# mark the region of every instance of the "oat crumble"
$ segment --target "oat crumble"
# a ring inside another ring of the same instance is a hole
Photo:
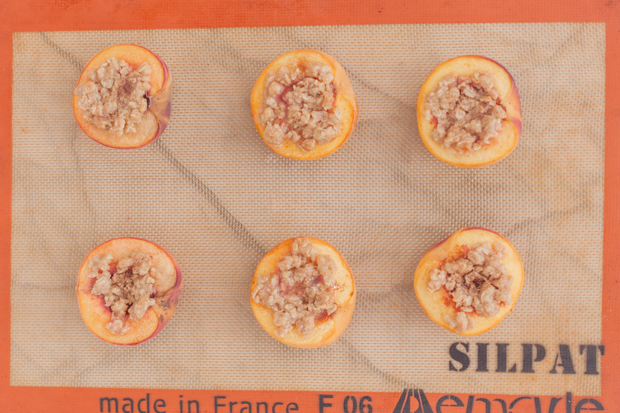
[[[471,153],[480,149],[498,136],[502,126],[502,121],[508,117],[499,100],[499,95],[494,86],[492,74],[476,72],[471,76],[462,76],[448,75],[442,79],[434,90],[425,96],[425,104],[423,115],[427,120],[436,122],[436,126],[431,133],[431,138],[445,148],[462,153]]]
[[[266,141],[277,146],[282,145],[287,139],[295,143],[303,151],[311,151],[318,145],[326,144],[335,140],[340,131],[341,114],[339,109],[334,107],[336,91],[333,82],[334,77],[330,65],[308,64],[303,72],[299,67],[292,70],[287,67],[281,67],[277,73],[271,72],[266,76],[263,108],[260,114],[260,119],[264,129],[263,134]]]
[[[330,316],[334,314],[338,307],[335,301],[335,291],[338,287],[332,277],[336,270],[335,264],[331,257],[324,255],[318,255],[309,238],[299,237],[293,241],[292,252],[284,256],[280,261],[274,274],[262,276],[257,279],[257,284],[252,293],[252,298],[256,303],[264,305],[273,311],[273,322],[278,327],[274,333],[281,338],[285,336],[296,326],[299,333],[306,338],[311,336],[316,320],[324,316]]]
[[[129,330],[127,315],[129,315],[129,320],[139,320],[145,315],[148,308],[154,305],[156,291],[154,286],[156,271],[152,264],[152,257],[140,250],[134,250],[130,256],[122,258],[115,263],[112,254],[96,255],[89,261],[88,266],[91,270],[89,276],[97,279],[90,294],[103,296],[106,305],[112,312],[111,321],[106,326],[109,332],[116,335],[123,335]]]
[[[83,117],[101,129],[109,130],[119,135],[136,132],[136,127],[143,119],[148,107],[146,94],[151,88],[150,81],[151,67],[146,63],[141,64],[137,69],[133,70],[130,65],[123,60],[118,61],[115,57],[111,57],[98,68],[90,71],[88,80],[76,88],[75,93],[79,98],[78,105],[83,111]]]
[[[444,318],[451,328],[460,333],[474,328],[474,320],[469,314],[475,311],[479,315],[485,317],[491,317],[499,313],[500,304],[510,305],[511,301],[510,289],[512,282],[512,278],[500,260],[505,256],[505,250],[502,244],[496,242],[494,246],[487,242],[475,246],[469,250],[464,245],[464,257],[444,261],[440,268],[432,268],[427,286],[430,292],[434,292],[445,287],[456,306],[457,312],[456,316],[451,318],[447,314]]]

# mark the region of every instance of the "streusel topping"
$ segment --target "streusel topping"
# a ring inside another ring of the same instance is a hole
[[[303,72],[299,67],[292,70],[287,67],[282,67],[275,73],[269,73],[265,81],[263,108],[260,114],[260,119],[264,128],[263,135],[266,141],[277,146],[282,145],[287,140],[295,142],[302,151],[310,151],[318,145],[330,143],[338,136],[340,129],[341,113],[335,106],[336,91],[333,82],[334,77],[330,66],[314,64],[308,64]]]
[[[88,266],[91,271],[89,276],[96,279],[90,294],[102,296],[105,300],[105,304],[112,312],[111,321],[105,326],[112,334],[119,335],[125,334],[129,329],[127,321],[141,319],[149,308],[155,304],[156,290],[154,284],[157,273],[152,264],[151,256],[140,250],[134,250],[131,255],[120,259],[116,263],[112,254],[96,255],[89,261]]]
[[[83,117],[101,129],[113,131],[118,135],[136,132],[136,127],[143,119],[148,107],[148,103],[146,95],[151,88],[150,81],[151,68],[147,63],[143,63],[135,70],[123,60],[118,61],[115,57],[111,57],[98,68],[91,70],[89,74],[89,79],[76,88],[75,93],[79,98],[78,105],[83,111]]]
[[[445,260],[441,267],[431,270],[428,286],[429,291],[434,292],[444,287],[455,304],[458,313],[453,318],[445,316],[445,320],[451,328],[458,332],[464,332],[474,327],[474,320],[469,314],[475,312],[482,317],[492,317],[498,313],[502,304],[507,305],[511,304],[511,297],[510,290],[513,278],[507,274],[507,269],[500,261],[505,255],[505,250],[502,244],[496,243],[492,246],[487,242],[475,246],[469,250],[465,245],[463,254],[461,258]]]
[[[318,255],[309,238],[300,237],[293,240],[292,251],[281,259],[274,274],[259,277],[252,293],[252,298],[256,303],[264,305],[273,311],[273,322],[278,327],[274,333],[279,337],[284,337],[296,326],[299,333],[306,338],[311,336],[317,319],[334,314],[338,307],[335,301],[335,291],[338,287],[332,277],[337,269],[331,257],[324,255]]]
[[[476,72],[471,76],[461,76],[449,75],[443,78],[432,92],[425,96],[425,103],[423,114],[427,120],[436,122],[436,126],[431,133],[431,138],[444,147],[460,153],[472,153],[491,143],[491,139],[496,138],[501,130],[503,120],[508,117],[499,100],[499,93],[495,90],[492,74]]]

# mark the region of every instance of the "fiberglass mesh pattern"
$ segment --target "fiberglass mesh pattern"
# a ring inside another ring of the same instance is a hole
[[[430,392],[457,392],[598,395],[601,376],[586,376],[575,345],[601,343],[605,24],[561,24],[411,25],[37,33],[14,34],[13,127],[13,212],[11,310],[11,385],[219,389],[346,390],[400,391],[404,386],[419,386]],[[422,82],[437,64],[461,54],[482,54],[503,63],[516,79],[522,98],[524,129],[521,144],[507,159],[490,167],[470,171],[443,164],[426,151],[417,133],[414,102]],[[269,337],[256,322],[249,307],[249,282],[258,259],[281,240],[304,234],[319,237],[335,245],[351,265],[358,289],[357,310],[342,339],[327,348],[311,350],[288,348]],[[353,136],[343,148],[323,160],[297,162],[275,155],[261,142],[250,117],[249,98],[254,81],[265,66],[279,54],[299,48],[315,48],[332,54],[347,70],[358,98],[360,118]],[[423,313],[412,290],[412,272],[427,248],[463,226],[484,226],[505,235],[522,255],[526,271],[525,285],[514,311],[497,328],[481,336],[465,340],[436,326]],[[89,332],[81,319],[74,290],[78,268],[84,256],[99,243],[118,236],[139,236],[161,244],[177,258],[184,275],[184,291],[173,319],[156,339],[137,347],[123,348],[106,344]],[[170,126],[158,141],[140,150],[110,150],[87,138],[76,124],[71,107],[72,92],[82,67],[102,48],[121,42],[142,44],[164,58],[173,75],[173,108]],[[494,373],[494,345],[489,347],[491,373],[448,372],[448,348],[454,341],[509,343],[509,360],[518,361],[522,343],[544,344],[549,352],[534,374]],[[571,344],[578,375],[549,375],[559,343]]]

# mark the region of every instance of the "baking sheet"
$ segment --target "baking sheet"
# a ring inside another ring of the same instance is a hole
[[[394,25],[38,33],[14,33],[13,122],[13,207],[11,305],[11,385],[205,389],[401,391],[403,387],[422,387],[428,392],[453,392],[599,395],[601,376],[550,374],[559,345],[597,344],[601,341],[605,47],[605,25],[596,23],[525,24]],[[414,104],[421,84],[438,63],[461,54],[480,54],[501,62],[515,78],[522,98],[523,138],[515,152],[497,165],[467,171],[441,163],[426,151],[417,132]],[[305,350],[286,347],[269,337],[255,321],[249,306],[249,282],[259,258],[282,240],[299,235],[317,236],[338,247],[352,268],[358,291],[357,310],[343,338],[325,349]],[[361,114],[354,134],[344,147],[327,158],[306,163],[276,156],[260,141],[249,114],[249,93],[260,71],[279,54],[301,48],[315,48],[333,55],[347,70],[358,99]],[[121,348],[102,342],[90,333],[81,319],[74,291],[79,263],[95,245],[118,236],[138,236],[157,242],[174,255],[184,274],[184,292],[174,317],[157,338],[137,347]],[[413,294],[412,277],[417,262],[428,248],[463,226],[484,226],[505,235],[520,252],[526,271],[525,285],[513,312],[495,330],[467,340],[439,328],[425,316]],[[144,149],[125,151],[108,149],[86,138],[74,121],[70,97],[82,67],[101,49],[123,41],[151,48],[167,62],[173,76],[173,110],[170,124],[161,138]],[[450,344],[457,342],[490,343],[489,360],[495,359],[495,343],[509,343],[509,359],[518,361],[523,343],[543,344],[549,353],[532,374],[458,372],[448,371]]]

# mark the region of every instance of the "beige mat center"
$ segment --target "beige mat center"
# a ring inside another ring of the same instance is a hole
[[[600,375],[585,375],[585,354],[579,354],[579,345],[601,343],[605,47],[605,24],[560,24],[414,25],[37,33],[14,34],[13,113],[13,209],[11,301],[11,385],[165,388],[399,391],[406,386],[422,387],[426,392],[456,392],[599,395]],[[434,67],[446,59],[463,54],[480,54],[502,62],[515,77],[523,101],[523,140],[511,156],[494,166],[471,171],[440,163],[424,147],[417,132],[414,103],[421,84]],[[328,348],[309,350],[289,348],[270,338],[256,322],[249,307],[249,283],[259,258],[282,240],[302,234],[322,238],[337,247],[348,261],[356,278],[359,298],[353,320],[342,338]],[[341,150],[324,159],[302,163],[275,155],[261,142],[250,117],[249,97],[254,81],[265,66],[281,53],[300,48],[315,48],[332,54],[347,70],[358,98],[360,118],[353,136]],[[138,347],[122,348],[101,342],[83,324],[74,292],[79,264],[88,252],[102,241],[121,236],[143,237],[163,245],[177,258],[184,275],[185,289],[174,317],[157,338]],[[427,248],[464,226],[484,226],[505,235],[522,255],[526,271],[525,286],[513,312],[496,329],[475,338],[463,338],[439,328],[425,316],[412,291],[413,270]],[[125,151],[106,148],[87,138],[75,123],[71,106],[72,93],[81,69],[100,49],[121,42],[142,44],[159,54],[168,64],[173,77],[173,108],[170,126],[159,140],[143,149]],[[521,373],[522,343],[542,344],[548,353],[531,374]],[[449,371],[449,346],[456,342],[469,343],[470,368],[463,372]],[[570,345],[576,374],[551,374],[560,343]],[[508,368],[517,363],[517,372],[496,372],[497,343],[508,343]],[[489,343],[489,373],[476,372],[476,343]]]

